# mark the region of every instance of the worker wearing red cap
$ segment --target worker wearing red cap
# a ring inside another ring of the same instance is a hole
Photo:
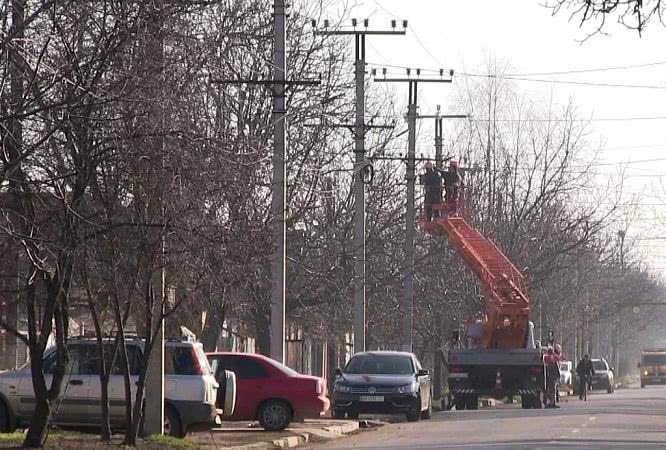
[[[458,161],[451,160],[449,166],[449,171],[442,173],[446,192],[446,201],[449,215],[455,215],[457,212],[459,193],[460,187],[464,184],[461,176],[458,170]]]
[[[428,161],[425,164],[426,172],[424,178],[425,190],[425,203],[424,201],[426,216],[428,221],[431,221],[433,216],[433,205],[441,203],[442,195],[442,178],[438,170],[434,170],[432,162]]]

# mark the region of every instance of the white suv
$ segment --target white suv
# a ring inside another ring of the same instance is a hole
[[[213,425],[217,418],[216,400],[218,384],[212,373],[201,344],[185,339],[165,341],[165,433],[178,437],[184,437],[190,427],[197,425]],[[72,338],[68,341],[69,361],[63,383],[63,394],[62,401],[54,416],[54,423],[62,425],[99,427],[101,416],[101,387],[98,368],[99,354],[95,338]],[[35,403],[29,363],[21,369],[0,373],[0,432],[10,432],[29,424]],[[110,420],[112,428],[125,428],[125,392],[123,376],[118,364],[114,364],[108,387]],[[142,360],[144,340],[127,338],[128,359],[132,381],[132,402],[134,397]],[[55,362],[55,348],[46,351],[44,358],[44,369],[47,387],[51,382],[51,375]],[[113,354],[113,342],[107,341],[105,351],[110,365]]]

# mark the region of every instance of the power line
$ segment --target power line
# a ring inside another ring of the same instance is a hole
[[[660,61],[648,63],[630,65],[606,67],[599,68],[577,69],[564,70],[560,71],[542,72],[514,73],[506,74],[510,76],[540,76],[559,75],[583,73],[610,71],[649,67],[666,64],[666,60],[664,61]]]
[[[521,76],[509,74],[484,74],[468,72],[458,72],[457,75],[473,78],[480,78],[506,80],[543,83],[556,84],[565,84],[586,86],[599,87],[629,88],[646,89],[657,89],[659,90],[666,89],[666,85],[640,85],[636,84],[588,82],[584,81],[568,80],[559,80],[532,78],[528,78],[525,76]],[[386,64],[377,64],[368,62],[367,64],[378,67],[385,67],[397,69],[406,69],[409,68],[405,66]],[[437,73],[441,69],[421,68],[422,72]]]
[[[459,75],[471,77],[493,79],[500,79],[516,81],[532,82],[556,84],[565,84],[586,86],[603,87],[635,88],[642,89],[666,89],[666,86],[662,85],[646,85],[624,84],[602,83],[567,80],[553,80],[528,78],[506,75],[480,74],[470,73],[466,73],[459,73]]]

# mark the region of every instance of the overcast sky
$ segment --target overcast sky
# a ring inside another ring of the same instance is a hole
[[[455,69],[457,73],[481,73],[484,68],[484,61],[493,56],[507,63],[512,74],[532,74],[519,77],[544,81],[515,81],[515,85],[533,98],[547,102],[552,96],[556,102],[565,103],[572,97],[583,117],[592,119],[590,140],[601,144],[600,171],[612,173],[624,166],[627,177],[625,191],[627,195],[645,191],[640,206],[640,221],[630,228],[629,235],[643,239],[637,243],[649,255],[653,266],[666,274],[666,240],[651,239],[666,235],[666,231],[656,226],[666,210],[658,205],[660,200],[654,197],[654,187],[666,178],[666,30],[655,22],[641,37],[635,32],[611,23],[606,29],[609,35],[597,35],[581,43],[590,27],[580,28],[577,21],[570,21],[566,12],[553,17],[541,0],[331,0],[328,16],[336,19],[346,7],[351,7],[351,17],[369,18],[371,28],[388,28],[391,19],[409,20],[406,37],[368,37],[367,60],[379,67],[390,64],[395,66]],[[438,88],[421,84],[419,91],[420,113],[433,113],[438,103],[445,112],[453,112],[451,104],[450,87]],[[427,126],[421,126],[420,142],[431,142],[432,130]],[[406,103],[407,85],[391,87]],[[580,73],[552,74],[552,72],[574,72],[587,69],[607,69]],[[465,83],[464,75],[457,75],[454,82]],[[641,66],[614,70],[625,66]]]

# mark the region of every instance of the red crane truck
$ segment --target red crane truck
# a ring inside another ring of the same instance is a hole
[[[436,236],[447,236],[450,244],[478,278],[489,301],[482,319],[466,322],[464,348],[450,349],[447,357],[449,394],[451,404],[456,410],[477,409],[479,396],[496,398],[520,396],[525,409],[542,407],[542,395],[545,390],[545,372],[543,352],[534,346],[533,325],[529,320],[530,304],[523,275],[490,239],[486,238],[463,218],[458,211],[457,193],[448,193],[446,203],[432,205],[434,217],[429,221],[425,213],[421,215],[421,227],[426,233]]]

